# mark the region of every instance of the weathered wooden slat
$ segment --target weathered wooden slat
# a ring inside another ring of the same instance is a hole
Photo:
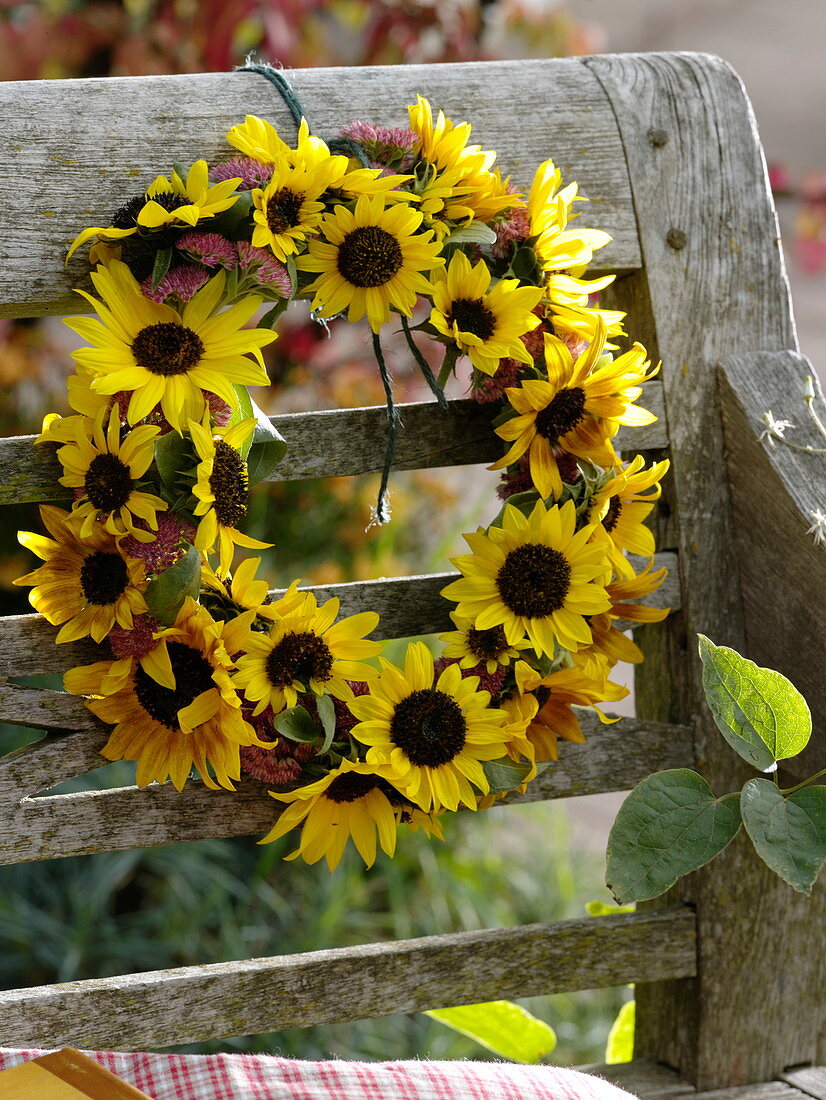
[[[616,1064],[595,1064],[578,1068],[606,1079],[643,1100],[675,1100],[680,1097],[692,1100],[805,1100],[806,1094],[792,1083],[793,1075],[782,1074],[780,1080],[739,1086],[705,1092],[697,1092],[694,1086],[668,1067],[647,1059],[635,1059],[631,1062]],[[814,1070],[805,1072],[818,1073]]]
[[[99,791],[34,798],[30,796],[70,777],[104,764],[99,754],[109,731],[76,699],[78,731],[46,738],[0,759],[0,864],[230,836],[263,835],[277,819],[282,808],[258,781],[243,779],[237,792],[213,791],[192,780],[182,794],[169,785]],[[559,760],[534,780],[524,795],[510,795],[504,802],[527,802],[629,789],[653,770],[692,766],[691,728],[625,718],[612,725],[604,725],[589,711],[579,711],[587,745],[560,744]]]
[[[696,1100],[696,1091],[693,1085],[684,1079],[672,1068],[648,1059],[636,1058],[629,1062],[614,1064],[599,1063],[576,1067],[581,1070],[604,1078],[624,1089],[640,1100],[674,1100],[674,1098],[691,1096],[691,1100]]]
[[[803,1100],[803,1097],[811,1097],[815,1100],[826,1100],[826,1065],[803,1067],[780,1075],[780,1079],[798,1090],[804,1095],[798,1100]]]
[[[826,454],[803,454],[782,444],[759,438],[765,427],[763,415],[770,411],[776,419],[795,424],[785,435],[794,444],[822,449],[826,444],[804,409],[803,394],[807,375],[818,390],[817,406],[822,416],[826,409],[812,363],[795,352],[758,351],[726,359],[721,366],[721,393],[749,657],[786,674],[805,696],[813,715],[813,736],[805,752],[784,765],[800,780],[826,767],[826,615],[812,605],[813,593],[826,593],[826,553],[809,532],[816,511],[826,515]],[[759,515],[760,538],[754,539],[754,523]]]
[[[413,1012],[519,996],[553,993],[693,974],[695,953],[694,914],[684,908],[643,915],[633,914],[423,937],[411,940],[309,952],[305,954],[189,967],[0,993],[0,1016],[5,1044],[53,1046],[72,1045],[103,1049],[136,1049],[191,1042],[215,1036],[226,1037]]]
[[[331,476],[344,476],[379,472],[384,466],[386,415],[383,406],[355,409],[288,414],[270,418],[290,446],[284,459],[270,474],[270,480],[288,481]],[[397,405],[401,419],[393,470],[424,469],[495,462],[503,453],[504,445],[491,429],[491,408],[468,399],[451,402],[446,411],[432,401]],[[66,499],[71,495],[57,482],[63,472],[52,444],[33,446],[34,435],[0,439],[0,504]],[[646,383],[640,403],[660,417],[654,424],[639,428],[621,428],[615,442],[619,451],[642,452],[668,446],[660,382]]]
[[[373,638],[387,639],[439,632],[452,629],[449,613],[454,606],[440,596],[441,590],[459,575],[452,572],[409,577],[301,587],[315,593],[320,602],[337,596],[341,602],[340,615],[349,615],[368,610],[379,612],[381,619]],[[106,649],[86,639],[78,642],[54,645],[56,629],[38,615],[0,617],[0,677],[21,676],[64,671],[73,666],[108,658]],[[644,601],[652,606],[677,610],[681,603],[677,556],[669,551],[655,555],[654,568],[667,567],[670,573],[661,587]],[[276,597],[284,590],[273,590]],[[617,623],[622,628],[631,624]]]
[[[633,311],[633,330],[661,360],[672,457],[672,504],[679,531],[680,567],[684,583],[683,613],[651,631],[637,689],[638,711],[646,717],[672,721],[695,715],[697,760],[716,792],[731,791],[753,774],[724,743],[703,701],[696,632],[747,653],[734,524],[731,514],[716,366],[725,357],[747,355],[756,347],[776,351],[797,346],[774,211],[753,114],[738,77],[721,59],[684,53],[590,58],[586,61],[611,98],[626,151],[646,271],[620,281],[614,304]],[[822,887],[808,900],[787,889],[759,860],[743,834],[705,868],[677,885],[675,895],[697,905],[699,928],[699,979],[640,986],[637,993],[636,1053],[668,1063],[703,1090],[774,1078],[788,1065],[815,1061],[822,1016],[826,923]],[[744,533],[759,556],[764,515],[754,512]]]
[[[189,75],[4,83],[0,89],[0,109],[5,120],[0,193],[5,227],[0,245],[0,315],[16,317],[46,313],[77,313],[83,305],[71,288],[85,285],[86,262],[80,257],[64,269],[63,260],[68,243],[87,225],[108,225],[113,211],[175,162],[188,164],[201,157],[213,164],[234,152],[225,141],[225,132],[251,112],[272,120],[288,142],[294,140],[295,126],[273,85],[254,73]],[[407,108],[421,92],[456,121],[472,121],[475,140],[498,152],[498,163],[519,187],[527,187],[538,164],[552,155],[568,180],[578,180],[581,193],[592,199],[582,217],[592,226],[609,230],[615,241],[597,254],[599,270],[628,271],[641,265],[636,229],[623,152],[610,106],[597,81],[578,60],[561,59],[456,65],[291,70],[289,75],[315,133],[333,137],[343,124],[357,117],[391,126],[407,126]],[[519,126],[512,124],[514,103],[519,103]]]

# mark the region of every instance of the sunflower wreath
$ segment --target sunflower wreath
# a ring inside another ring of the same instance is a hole
[[[612,280],[581,277],[607,233],[568,225],[578,195],[550,160],[539,166],[526,199],[494,169],[495,154],[470,143],[470,124],[455,124],[419,96],[404,130],[354,121],[329,143],[312,134],[283,75],[258,67],[283,93],[297,121],[297,141],[289,145],[267,121],[250,115],[226,135],[235,153],[210,169],[204,160],[161,177],[115,212],[109,225],[85,228],[68,252],[89,244],[94,295],[81,292],[97,314],[65,321],[83,340],[67,390],[73,416],[47,415],[37,444],[55,444],[73,507],[40,509],[48,536],[21,531],[20,541],[44,562],[15,583],[31,586],[30,602],[58,631],[56,642],[108,639],[112,658],[68,671],[64,685],[112,728],[103,757],[137,762],[137,784],[170,781],[181,791],[194,770],[209,788],[233,790],[243,771],[266,783],[283,807],[264,843],[302,826],[296,856],[337,866],[349,837],[368,866],[382,850],[392,857],[400,824],[442,839],[441,813],[482,807],[530,781],[557,756],[557,740],[585,741],[574,706],[595,706],[628,694],[608,677],[617,660],[641,661],[641,651],[613,624],[620,618],[651,622],[667,614],[634,602],[661,584],[665,570],[652,571],[653,537],[643,522],[652,508],[668,463],[621,462],[612,442],[620,425],[645,425],[656,418],[636,404],[653,370],[640,344],[614,355],[624,315],[594,307],[591,298]],[[293,299],[309,299],[317,319],[367,320],[388,400],[388,454],[376,511],[383,523],[396,417],[379,335],[396,321],[438,402],[460,356],[470,358],[472,394],[490,407],[492,430],[503,440],[501,512],[489,526],[465,535],[470,552],[452,560],[461,575],[442,591],[456,605],[439,659],[420,641],[409,644],[401,668],[380,655],[374,611],[340,618],[337,598],[321,603],[295,581],[276,599],[256,574],[262,559],[235,554],[268,546],[242,533],[250,485],[270,474],[287,447],[253,403],[246,387],[268,384],[261,350],[277,338],[272,325]],[[414,331],[442,348],[443,366],[435,378],[408,322],[422,299],[431,312]],[[650,560],[637,575],[625,551]]]

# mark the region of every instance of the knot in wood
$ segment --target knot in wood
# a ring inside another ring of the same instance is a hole
[[[667,130],[660,128],[650,128],[647,132],[648,139],[653,147],[662,147],[667,143],[669,134]]]
[[[687,245],[687,236],[685,232],[676,228],[671,228],[667,234],[666,240],[669,246],[675,250],[681,250]]]

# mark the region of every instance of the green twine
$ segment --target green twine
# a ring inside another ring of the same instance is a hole
[[[398,414],[395,407],[389,373],[384,359],[378,334],[373,332],[372,337],[374,354],[378,365],[385,393],[386,401],[387,432],[384,461],[381,480],[375,512],[375,522],[381,525],[390,521],[390,511],[387,498],[389,475],[395,453],[398,423]]]
[[[235,72],[251,72],[262,76],[275,86],[290,111],[297,129],[299,129],[304,116],[303,108],[297,95],[282,71],[266,63],[255,63],[248,59],[243,66],[236,66]]]
[[[401,318],[403,331],[410,351],[421,371],[429,387],[436,398],[439,405],[442,409],[447,410],[449,406],[442,388],[433,373],[429,365],[414,340],[406,317],[403,314]]]
[[[380,525],[390,521],[390,511],[387,499],[389,476],[394,455],[399,421],[394,402],[390,378],[383,355],[378,335],[374,333],[372,338],[375,357],[378,364],[386,399],[387,435],[384,463],[376,508],[376,522]],[[305,117],[302,106],[297,94],[281,70],[267,63],[256,63],[248,58],[244,65],[236,67],[235,72],[250,72],[263,76],[276,88],[287,106],[298,130]],[[441,384],[435,377],[428,363],[415,343],[406,317],[402,314],[402,325],[408,347],[440,407],[446,410],[449,406]],[[366,168],[370,168],[370,162],[362,146],[351,137],[330,139],[327,144],[331,151],[354,157]]]

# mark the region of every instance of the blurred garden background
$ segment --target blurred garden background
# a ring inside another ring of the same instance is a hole
[[[475,816],[455,815],[442,846],[418,834],[403,838],[396,857],[366,871],[351,852],[335,873],[282,861],[289,841],[258,848],[253,839],[206,843],[0,868],[0,984],[5,988],[460,930],[584,916],[586,902],[611,900],[603,885],[604,842],[619,800],[609,797],[521,807]],[[821,366],[826,357],[823,317],[826,295],[826,153],[821,113],[823,82],[811,21],[826,21],[823,0],[791,0],[780,8],[769,0],[445,0],[45,0],[23,4],[0,0],[0,79],[13,80],[231,70],[249,52],[288,67],[375,64],[575,55],[606,50],[701,49],[722,54],[739,70],[754,101],[778,199],[801,328],[802,350]],[[490,521],[495,510],[494,475],[474,470],[470,494],[451,471],[393,476],[394,522],[366,532],[376,491],[376,477],[267,485],[255,493],[250,534],[277,542],[262,570],[277,586],[298,575],[315,584],[443,569],[447,556],[461,549],[461,532]],[[291,309],[266,357],[272,388],[256,399],[270,412],[383,404],[382,386],[360,333],[344,325],[327,330]],[[47,410],[63,411],[72,335],[55,318],[0,322],[0,436],[35,432]],[[197,1049],[263,1050],[301,1057],[389,1058],[486,1056],[470,1041],[419,1015],[231,1041]],[[628,991],[620,989],[528,1000],[525,1004],[554,1027],[560,1040],[551,1060],[565,1063],[601,1060],[609,1027]],[[0,532],[0,600],[3,614],[27,612],[26,596],[10,582],[31,567],[13,532],[38,526],[35,508],[21,505]],[[416,369],[400,344],[388,352],[398,400],[424,399]],[[129,783],[129,768],[113,764],[58,789]],[[34,736],[17,728],[0,727],[0,754]]]

